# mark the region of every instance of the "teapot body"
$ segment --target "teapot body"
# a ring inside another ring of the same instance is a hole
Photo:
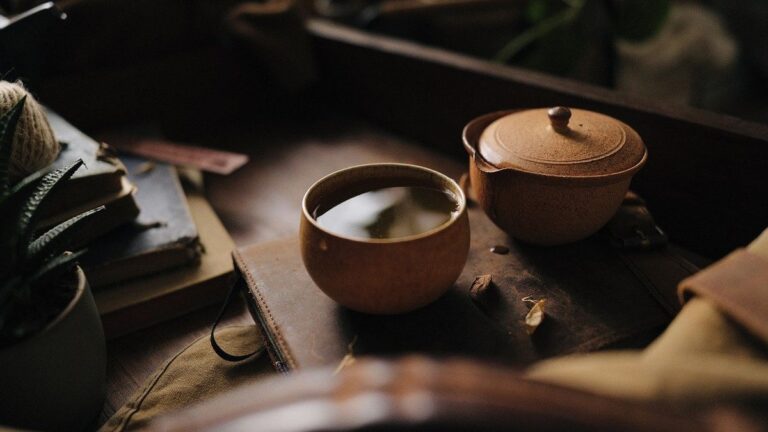
[[[531,172],[510,167],[500,168],[489,163],[477,149],[482,132],[494,121],[515,111],[501,111],[476,118],[465,127],[463,135],[464,145],[469,155],[469,175],[472,191],[479,204],[490,219],[503,230],[513,237],[528,243],[549,246],[574,242],[592,235],[605,225],[617,211],[629,187],[632,176],[645,162],[646,155],[631,170],[602,176],[561,176]]]

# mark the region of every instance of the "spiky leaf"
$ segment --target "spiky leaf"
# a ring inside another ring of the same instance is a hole
[[[6,268],[13,268],[16,266],[17,246],[20,235],[16,228],[16,221],[18,221],[23,205],[29,198],[35,189],[42,177],[47,173],[44,169],[27,177],[11,188],[9,194],[4,197],[0,198],[0,277],[4,276]]]
[[[50,229],[33,241],[28,247],[26,265],[29,268],[34,268],[40,265],[41,262],[51,257],[63,253],[68,246],[74,243],[79,236],[88,229],[88,225],[93,215],[106,208],[101,206],[71,218],[61,223]]]
[[[10,188],[10,165],[11,155],[13,151],[13,143],[16,129],[26,101],[26,96],[23,96],[11,109],[0,117],[0,196],[6,196]]]
[[[32,288],[42,286],[46,286],[61,278],[62,275],[72,270],[76,264],[76,260],[85,253],[85,249],[77,252],[68,252],[55,257],[48,261],[30,276],[28,285]]]
[[[72,283],[73,270],[77,256],[69,254],[60,256],[54,261],[50,261],[51,266],[32,275],[26,275],[13,287],[9,301],[4,303],[0,303],[0,349],[7,345],[12,344],[42,329],[54,319],[71,301],[76,288]]]
[[[7,196],[3,198],[0,198],[0,206],[8,199],[16,194],[20,194],[24,195],[26,191],[27,192],[31,193],[31,191],[34,186],[42,177],[50,172],[50,168],[46,167],[36,172],[31,174],[18,182],[10,188]]]
[[[30,243],[36,228],[36,224],[40,217],[40,209],[42,205],[51,194],[60,187],[83,165],[83,161],[80,159],[68,167],[55,170],[45,175],[38,184],[34,191],[22,208],[16,227],[20,235],[20,241],[17,247],[19,255],[26,256],[27,248]]]

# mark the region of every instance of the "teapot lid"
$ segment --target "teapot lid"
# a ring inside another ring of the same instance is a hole
[[[551,176],[566,177],[586,177],[605,176],[638,170],[645,161],[647,151],[639,135],[630,127],[617,119],[591,111],[561,107],[554,107],[513,112],[494,121],[483,131],[478,144],[478,151],[486,162],[498,169],[509,168]]]

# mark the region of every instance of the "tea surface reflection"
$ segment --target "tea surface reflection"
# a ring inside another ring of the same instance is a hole
[[[457,212],[459,206],[451,194],[439,189],[423,187],[390,187],[366,192],[346,200],[315,217],[320,226],[334,233],[350,237],[370,239],[393,239],[415,235],[426,232],[438,227],[451,220]]]

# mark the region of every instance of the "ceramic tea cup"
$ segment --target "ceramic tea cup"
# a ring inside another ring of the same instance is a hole
[[[465,195],[456,182],[441,173],[415,165],[383,163],[355,166],[335,172],[319,180],[309,188],[303,199],[300,229],[300,241],[302,258],[309,275],[323,292],[340,304],[356,311],[375,314],[393,314],[407,312],[429,304],[438,298],[450,288],[461,273],[467,258],[470,237]],[[447,220],[428,230],[413,234],[388,238],[370,238],[338,233],[319,222],[328,211],[366,192],[382,190],[386,188],[426,188],[442,192],[456,204]]]

